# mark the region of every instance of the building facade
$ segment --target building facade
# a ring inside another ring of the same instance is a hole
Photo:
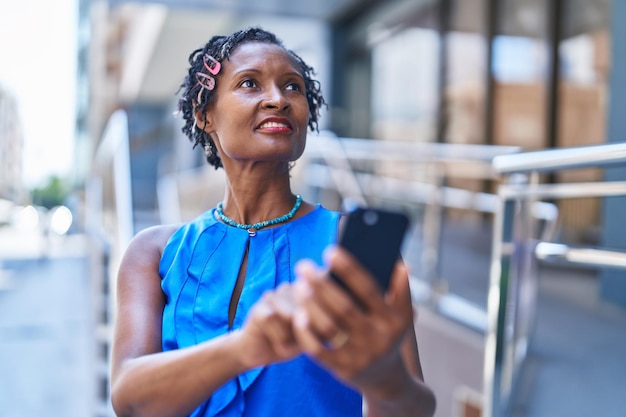
[[[23,187],[22,180],[23,168],[22,161],[24,142],[23,132],[20,117],[16,100],[11,94],[4,90],[0,89],[0,198],[12,201],[20,204],[26,193]]]

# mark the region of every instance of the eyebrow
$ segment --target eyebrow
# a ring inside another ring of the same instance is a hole
[[[234,75],[238,75],[242,73],[251,72],[258,73],[262,72],[260,70],[252,68],[246,68],[235,72]]]
[[[247,68],[234,72],[234,76],[241,74],[250,72],[251,73],[262,73],[262,70],[261,70],[254,68]],[[297,71],[293,70],[295,71],[290,71],[284,74],[284,75],[291,76],[296,76],[304,80],[304,78],[302,74]]]

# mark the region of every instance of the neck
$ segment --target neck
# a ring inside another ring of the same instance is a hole
[[[267,220],[283,215],[291,210],[295,202],[296,198],[289,187],[279,188],[263,187],[259,189],[251,189],[237,190],[232,187],[227,187],[223,201],[223,210],[226,215],[238,223],[245,224],[250,224]]]

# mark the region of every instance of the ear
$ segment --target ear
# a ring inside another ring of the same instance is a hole
[[[194,110],[194,116],[196,127],[203,130],[208,134],[212,133],[214,130],[213,124],[210,112],[208,110],[204,113],[200,110]]]

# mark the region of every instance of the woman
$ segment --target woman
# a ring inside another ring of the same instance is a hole
[[[182,130],[206,151],[208,163],[224,169],[228,180],[222,204],[183,226],[159,226],[144,230],[134,238],[121,262],[117,287],[117,317],[113,344],[111,397],[117,416],[361,416],[363,398],[369,416],[430,416],[434,411],[434,396],[423,382],[413,326],[407,271],[398,264],[389,293],[383,296],[367,272],[347,253],[331,246],[336,240],[339,214],[303,201],[290,190],[290,164],[303,154],[308,127],[316,130],[320,107],[324,102],[318,83],[311,78],[312,69],[267,31],[253,28],[214,38],[190,55],[190,68],[181,89],[180,108],[186,123]],[[326,277],[329,268],[346,283],[356,300]]]

